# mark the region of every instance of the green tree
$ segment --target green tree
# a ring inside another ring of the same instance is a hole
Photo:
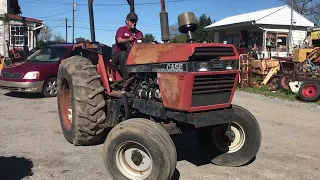
[[[214,33],[211,31],[206,30],[203,28],[213,23],[210,17],[204,14],[201,15],[201,16],[196,19],[198,27],[196,31],[194,33],[194,37],[195,41],[201,43],[205,41],[208,42],[212,42],[214,38]],[[187,42],[187,36],[184,34],[179,34],[174,30],[174,26],[175,27],[177,31],[178,25],[174,24],[172,25],[171,26],[170,33],[173,32],[175,32],[174,36],[171,38],[170,42],[173,43],[183,43]]]
[[[151,34],[145,34],[144,39],[145,37],[145,42],[151,42],[155,41],[155,37]]]
[[[178,35],[174,37],[169,41],[172,43],[183,43],[187,42],[187,36],[185,34],[181,34],[179,35]]]
[[[214,34],[213,31],[209,31],[204,29],[204,27],[208,26],[208,25],[212,24],[212,21],[210,17],[204,14],[202,14],[197,20],[198,27],[194,34],[196,42],[204,42],[204,41],[208,42],[212,42],[214,37],[213,38]]]

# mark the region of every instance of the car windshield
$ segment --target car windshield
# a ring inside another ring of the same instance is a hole
[[[68,49],[63,47],[45,47],[47,48],[43,48],[39,50],[38,50],[32,54],[27,58],[27,61],[37,61],[54,62],[59,61],[61,57],[63,57],[66,53]]]

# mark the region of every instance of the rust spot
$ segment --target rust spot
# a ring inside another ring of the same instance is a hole
[[[172,106],[173,105],[178,105],[180,100],[179,80],[179,77],[175,75],[171,74],[161,74],[161,82],[162,90],[161,94],[166,103]]]
[[[132,48],[129,55],[128,59],[127,64],[145,64],[154,63],[169,62],[173,62],[186,61],[188,57],[192,55],[193,51],[193,46],[184,44],[180,44],[174,43],[176,44],[135,44]]]

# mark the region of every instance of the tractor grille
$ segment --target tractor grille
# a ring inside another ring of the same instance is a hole
[[[201,106],[220,104],[228,103],[231,95],[232,89],[233,89],[235,80],[236,74],[221,74],[217,75],[209,75],[195,76],[194,81],[192,96],[192,107]]]
[[[20,79],[22,76],[22,74],[20,73],[6,72],[2,72],[2,76],[5,78],[16,79]]]
[[[212,59],[216,59],[219,57],[231,56],[235,56],[235,53],[233,48],[231,47],[218,47],[215,46],[211,47],[199,47],[195,48],[194,53],[189,59],[189,63],[191,61],[203,61],[204,59],[208,59],[208,60]]]

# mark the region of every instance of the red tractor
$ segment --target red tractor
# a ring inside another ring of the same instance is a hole
[[[103,151],[103,157],[106,168],[113,179],[148,179],[167,180],[172,177],[176,167],[177,159],[177,152],[171,136],[191,131],[196,131],[197,140],[210,159],[212,163],[223,166],[240,166],[246,164],[256,156],[261,144],[261,132],[258,122],[250,112],[240,106],[231,104],[240,73],[238,66],[239,56],[235,47],[229,44],[207,43],[194,43],[193,34],[197,27],[195,15],[190,12],[180,14],[178,18],[181,32],[187,34],[188,43],[169,43],[168,15],[161,0],[162,8],[160,16],[162,39],[166,43],[137,43],[132,46],[127,61],[127,68],[131,78],[123,81],[118,68],[112,61],[112,47],[95,42],[92,0],[89,0],[89,11],[91,30],[91,48],[84,43],[74,48],[73,56],[64,60],[59,67],[58,76],[58,108],[63,134],[67,141],[78,146],[95,145],[104,142]],[[133,3],[130,9],[134,11]]]

